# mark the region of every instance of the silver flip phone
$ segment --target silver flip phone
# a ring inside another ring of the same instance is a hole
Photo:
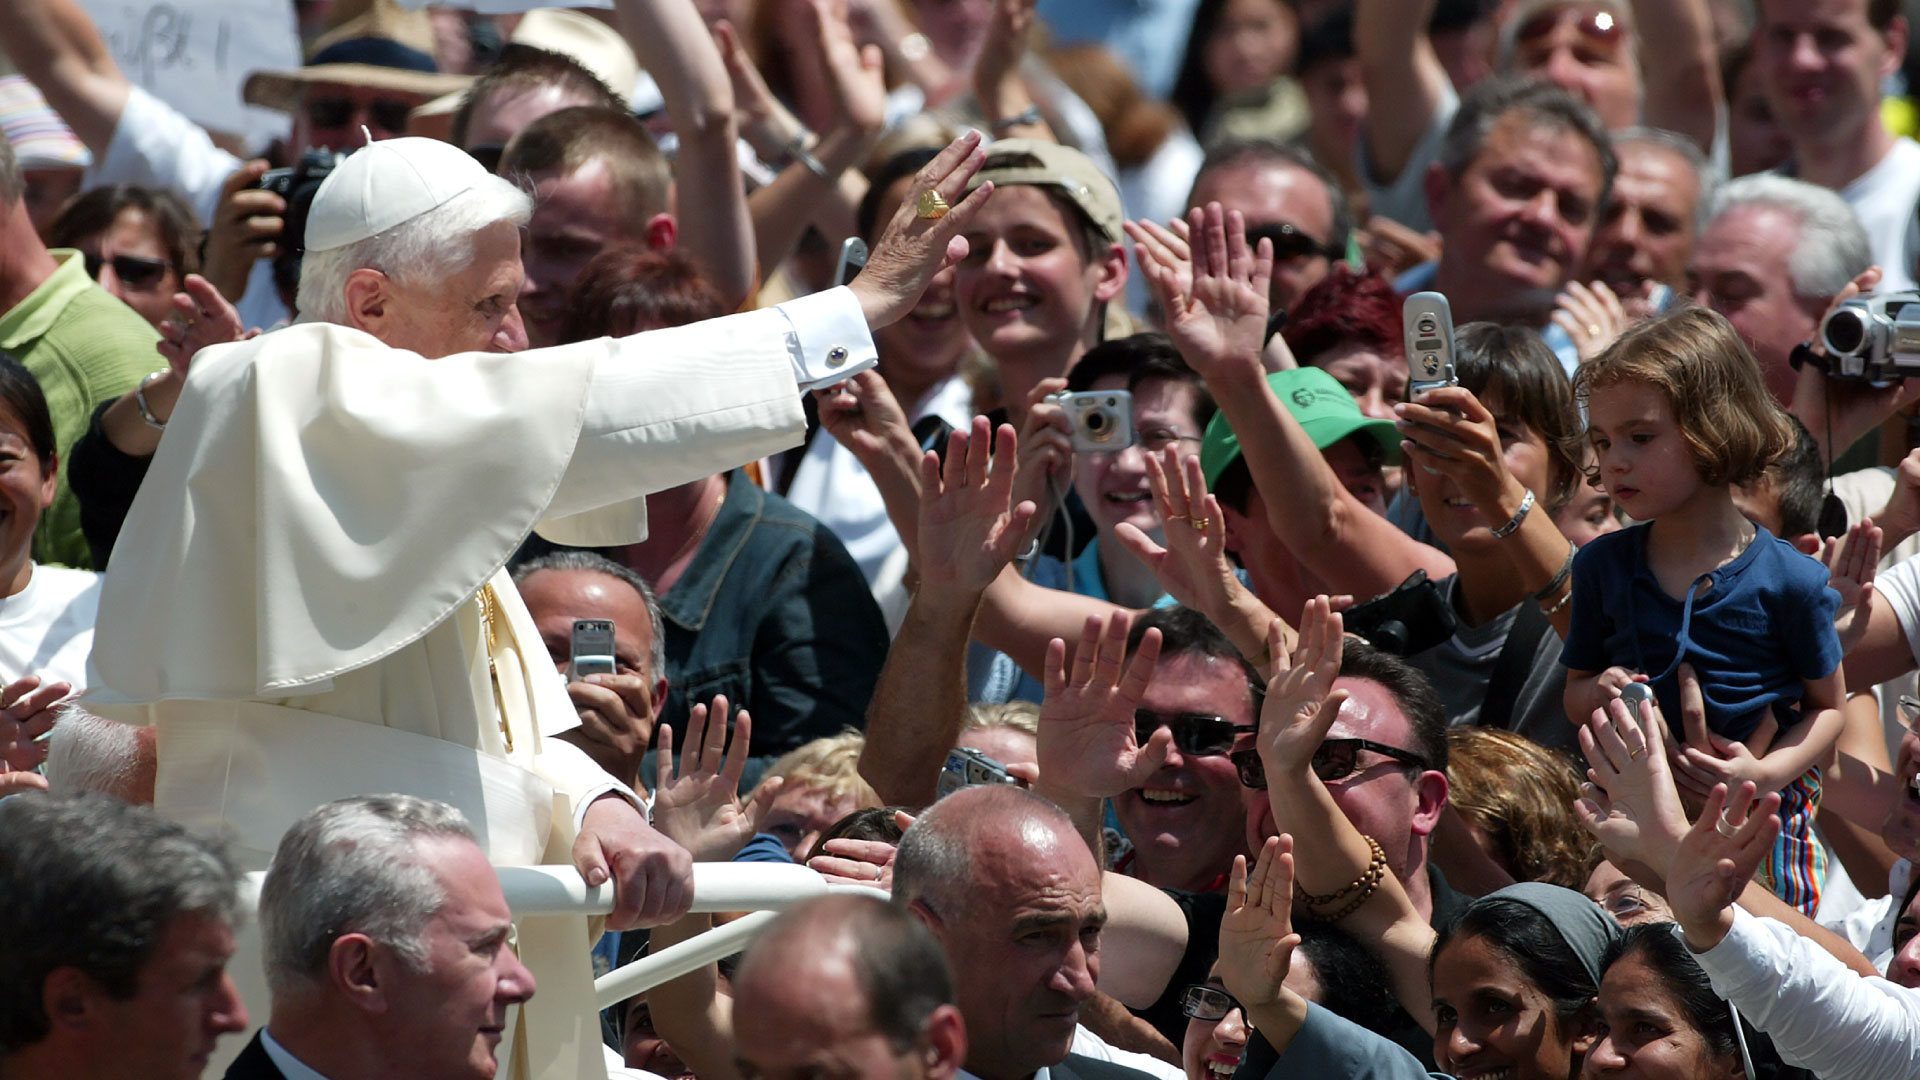
[[[1458,385],[1454,362],[1454,329],[1449,305],[1445,296],[1437,292],[1418,292],[1407,297],[1403,305],[1403,327],[1406,354],[1410,371],[1409,398],[1416,401],[1427,391],[1444,386]]]

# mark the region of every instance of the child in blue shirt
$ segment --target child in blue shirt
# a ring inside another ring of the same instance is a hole
[[[1567,668],[1567,716],[1581,723],[1635,681],[1650,681],[1671,728],[1679,723],[1678,668],[1690,663],[1704,693],[1709,746],[1687,745],[1676,765],[1709,783],[1753,780],[1760,793],[1781,792],[1782,835],[1768,869],[1774,891],[1812,915],[1825,861],[1811,831],[1819,794],[1819,767],[1840,735],[1844,689],[1833,617],[1839,602],[1824,567],[1745,518],[1735,506],[1731,488],[1754,480],[1794,444],[1791,423],[1766,392],[1756,362],[1722,315],[1690,306],[1638,325],[1575,375],[1576,392],[1586,406],[1599,481],[1628,515],[1646,524],[1598,537],[1573,561],[1572,622],[1561,661]]]

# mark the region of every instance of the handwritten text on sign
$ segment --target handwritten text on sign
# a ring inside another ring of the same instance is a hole
[[[298,67],[300,60],[293,6],[288,0],[166,0],[162,3],[131,0],[79,0],[106,37],[113,56],[127,77],[209,129],[236,133],[261,130],[285,132],[286,118],[242,105],[241,88],[248,74],[259,69]]]

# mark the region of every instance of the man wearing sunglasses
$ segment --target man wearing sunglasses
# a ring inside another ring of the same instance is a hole
[[[1238,210],[1244,215],[1249,245],[1268,238],[1273,244],[1274,264],[1269,293],[1272,311],[1287,311],[1306,291],[1328,274],[1334,262],[1345,257],[1353,222],[1344,190],[1333,175],[1305,151],[1275,142],[1247,141],[1224,143],[1209,152],[1196,177],[1188,205],[1196,208],[1218,201],[1226,211]]]

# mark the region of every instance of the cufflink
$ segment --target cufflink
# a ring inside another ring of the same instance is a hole
[[[835,346],[830,349],[827,354],[828,367],[837,368],[844,365],[848,358],[848,351],[845,347]]]

